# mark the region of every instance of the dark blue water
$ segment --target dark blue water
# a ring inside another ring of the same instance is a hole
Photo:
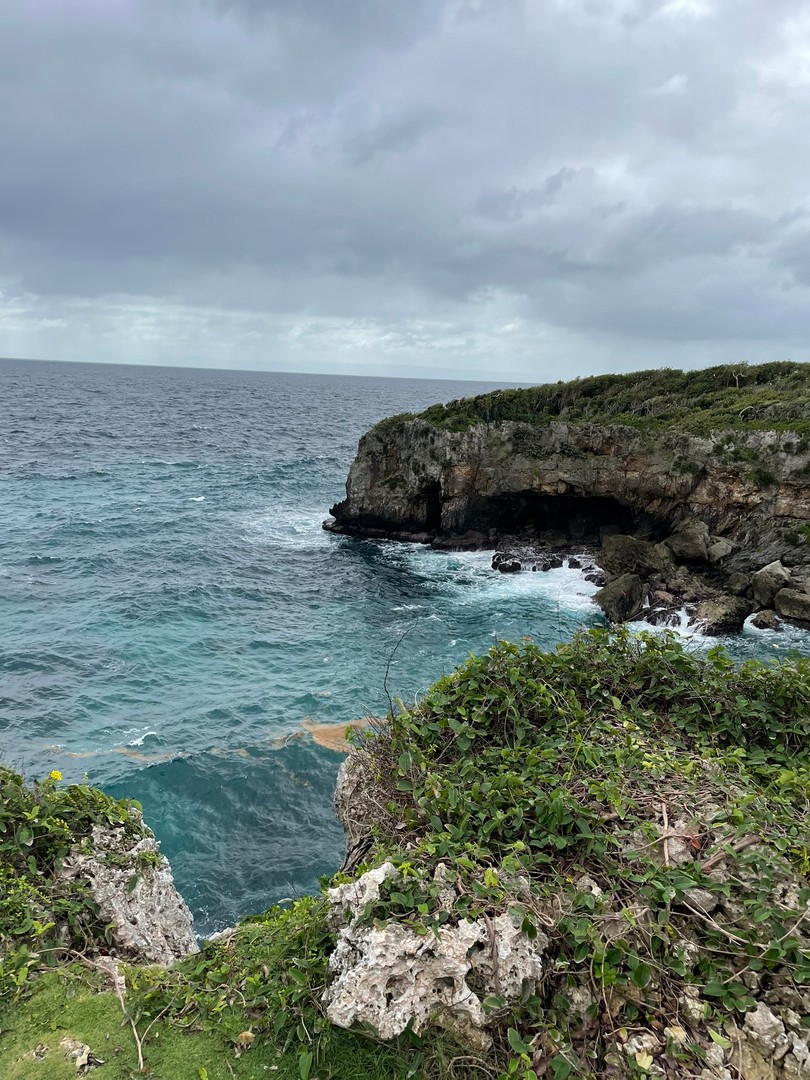
[[[35,776],[59,768],[67,781],[85,778],[112,793],[140,798],[203,934],[280,899],[311,890],[340,863],[343,837],[330,808],[339,755],[314,743],[302,723],[335,723],[386,710],[383,676],[392,649],[408,629],[391,666],[391,690],[407,700],[493,638],[530,635],[549,645],[600,619],[588,602],[589,588],[574,570],[504,577],[491,571],[487,554],[439,554],[420,547],[337,538],[319,529],[330,505],[340,498],[359,435],[384,416],[490,388],[481,384],[198,370],[2,362],[0,380],[0,758]],[[763,637],[753,633],[735,643],[737,653],[763,652]]]

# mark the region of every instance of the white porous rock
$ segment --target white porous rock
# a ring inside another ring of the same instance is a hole
[[[708,1067],[718,1072],[724,1068],[725,1056],[725,1052],[723,1048],[713,1043],[705,1048],[705,1060]]]
[[[336,1025],[347,1029],[361,1022],[369,1024],[382,1039],[395,1038],[410,1024],[417,1034],[431,1021],[463,1034],[481,1049],[491,1042],[485,1028],[489,1019],[482,1006],[482,998],[499,992],[508,1001],[516,1000],[525,989],[533,992],[542,976],[542,955],[549,942],[542,933],[532,940],[521,930],[522,918],[503,913],[491,920],[494,946],[486,920],[464,920],[423,936],[395,921],[377,927],[359,923],[365,903],[378,897],[380,884],[398,871],[389,862],[351,883],[328,890],[333,924],[344,922],[329,963],[332,980],[324,995],[328,1018]],[[474,991],[467,978],[474,974]]]
[[[678,999],[679,1010],[682,1016],[692,1025],[699,1026],[705,1019],[708,1014],[709,1008],[708,1004],[700,999],[700,993],[698,987],[687,985]]]
[[[378,901],[380,894],[380,888],[384,881],[397,875],[397,869],[391,862],[385,862],[379,867],[365,873],[355,880],[326,890],[330,905],[329,920],[331,926],[336,929],[344,925],[347,920],[351,922],[358,918],[367,903]]]
[[[806,1041],[802,1039],[792,1031],[789,1036],[790,1042],[790,1053],[785,1057],[783,1065],[784,1076],[793,1080],[793,1078],[804,1080],[810,1077],[810,1050]]]
[[[198,949],[192,926],[192,915],[175,887],[170,866],[153,835],[144,825],[140,814],[134,808],[130,813],[133,828],[98,825],[93,826],[90,837],[74,849],[64,863],[62,874],[67,881],[87,881],[101,919],[110,926],[113,943],[118,950],[142,962],[168,966]]]
[[[772,1057],[783,1044],[787,1045],[784,1024],[764,1002],[759,1002],[755,1009],[746,1013],[743,1029],[745,1037],[756,1046],[759,1051],[766,1057]]]

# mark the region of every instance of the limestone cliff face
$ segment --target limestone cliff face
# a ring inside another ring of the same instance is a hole
[[[347,483],[347,498],[331,509],[335,520],[324,525],[335,532],[425,542],[438,547],[490,547],[510,535],[545,541],[598,542],[606,532],[629,532],[661,539],[688,521],[704,522],[713,536],[730,540],[737,552],[727,561],[730,569],[751,569],[777,557],[794,566],[804,562],[806,549],[796,531],[810,520],[810,449],[795,433],[768,431],[717,433],[709,438],[673,433],[652,437],[625,426],[550,422],[540,426],[511,421],[477,424],[461,432],[439,430],[418,417],[384,421],[363,437]]]

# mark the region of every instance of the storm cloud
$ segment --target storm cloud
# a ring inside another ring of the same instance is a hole
[[[810,13],[799,0],[404,0],[5,0],[0,9],[0,354],[52,358],[545,380],[592,371],[810,356]]]

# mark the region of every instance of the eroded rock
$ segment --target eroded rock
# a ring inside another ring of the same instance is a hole
[[[618,624],[633,618],[641,611],[644,599],[644,585],[638,574],[626,573],[615,578],[593,595],[593,600],[600,606],[609,622]]]
[[[756,613],[752,620],[752,625],[758,629],[765,630],[778,630],[782,625],[781,621],[773,610],[769,609],[763,609]]]
[[[645,578],[651,575],[660,575],[667,576],[675,569],[669,550],[665,547],[627,535],[611,535],[604,538],[597,560],[600,566],[611,575],[635,574]]]
[[[751,586],[753,598],[758,606],[765,608],[773,606],[776,595],[781,590],[787,587],[790,581],[790,574],[778,559],[763,567],[751,576]]]
[[[708,527],[703,522],[691,521],[683,524],[680,529],[666,540],[665,544],[676,559],[680,559],[703,562],[707,560],[710,540]]]
[[[810,594],[797,589],[783,588],[775,594],[775,608],[783,617],[799,620],[803,622],[810,622]]]
[[[192,915],[176,888],[168,861],[161,853],[155,837],[144,824],[138,810],[130,809],[130,825],[120,827],[95,825],[89,838],[76,848],[65,861],[62,872],[66,880],[85,880],[98,907],[100,918],[109,925],[114,947],[138,961],[167,966],[198,949],[192,926]]]
[[[736,545],[732,542],[724,538],[719,538],[710,543],[707,549],[707,560],[711,566],[717,565],[732,554],[736,549]]]
[[[521,931],[522,918],[504,913],[493,919],[464,920],[440,927],[436,934],[421,935],[393,920],[380,927],[362,923],[364,904],[379,896],[381,883],[399,872],[392,864],[387,863],[354,881],[328,890],[333,925],[340,925],[337,944],[329,963],[332,980],[324,995],[328,1018],[339,1027],[350,1028],[361,1022],[370,1024],[381,1038],[395,1038],[410,1024],[417,1034],[430,1022],[436,1022],[470,1038],[480,1048],[489,1043],[485,1029],[489,1020],[481,1004],[486,995],[498,992],[508,1001],[517,1001],[523,992],[533,992],[543,975],[542,957],[548,941],[542,933],[533,940]]]
[[[705,633],[709,635],[717,635],[729,633],[737,633],[741,631],[746,618],[751,614],[752,606],[745,598],[734,596],[721,596],[717,598],[703,601],[696,608],[696,617],[700,622]]]

